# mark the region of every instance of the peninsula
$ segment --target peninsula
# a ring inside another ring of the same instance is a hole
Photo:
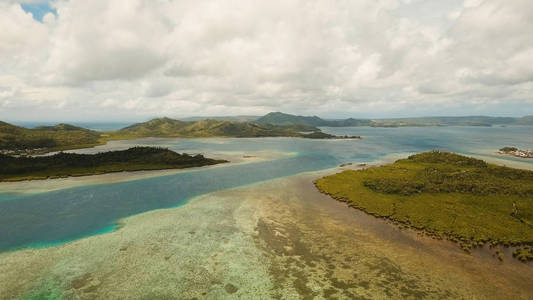
[[[533,260],[533,200],[533,171],[515,169],[489,164],[484,161],[447,152],[433,151],[410,156],[409,158],[399,160],[392,164],[355,171],[349,170],[316,180],[315,185],[322,192],[353,207],[368,213],[423,232],[438,239],[446,238],[457,243],[468,253],[472,247],[478,247],[487,244],[517,247],[513,255],[522,261]],[[495,255],[500,259],[504,257],[498,250]]]
[[[42,179],[76,176],[94,175],[114,172],[129,171],[173,169],[178,169],[205,166],[228,162],[224,160],[218,160],[207,158],[200,154],[193,156],[186,154],[180,154],[164,148],[148,147],[134,147],[126,150],[103,152],[95,154],[90,154],[60,153],[48,156],[42,156],[34,157],[24,156],[16,157],[0,154],[0,181],[16,181]]]

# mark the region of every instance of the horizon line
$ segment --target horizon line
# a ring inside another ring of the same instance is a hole
[[[533,116],[533,114],[525,114],[520,116],[486,115],[482,114],[476,115],[475,114],[469,115],[435,115],[413,116],[389,117],[322,117],[316,114],[308,115],[302,115],[294,113],[286,113],[278,111],[273,111],[263,115],[244,114],[238,115],[212,115],[206,116],[196,115],[175,117],[171,117],[162,115],[136,119],[114,120],[89,119],[83,120],[70,120],[60,119],[52,121],[46,120],[18,120],[6,118],[7,119],[0,119],[0,121],[11,123],[53,123],[57,124],[62,123],[112,123],[116,124],[121,123],[132,123],[130,122],[138,123],[160,118],[168,118],[176,120],[195,118],[205,118],[203,119],[216,118],[243,117],[255,117],[259,118],[271,113],[281,113],[301,117],[318,117],[325,120],[343,120],[347,119],[370,120],[381,120],[404,119],[438,118],[453,118],[476,117],[507,118],[521,118]]]

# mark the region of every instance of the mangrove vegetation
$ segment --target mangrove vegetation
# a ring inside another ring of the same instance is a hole
[[[533,171],[516,169],[489,164],[481,160],[446,152],[433,151],[414,155],[391,164],[359,170],[349,170],[319,179],[314,183],[320,191],[363,211],[420,230],[436,238],[446,238],[457,243],[466,251],[485,244],[517,247],[513,255],[524,262],[533,258]]]
[[[180,154],[164,148],[146,147],[135,147],[125,150],[104,152],[93,154],[86,154],[66,153],[62,152],[48,156],[38,156],[34,157],[24,156],[17,157],[0,154],[0,181],[14,181],[40,179],[101,174],[113,172],[147,170],[176,169],[198,167],[228,162],[224,160],[218,160],[207,158],[199,154],[194,156],[187,154]]]

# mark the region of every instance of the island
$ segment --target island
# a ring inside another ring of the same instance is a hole
[[[410,127],[433,126],[484,126],[488,127],[496,125],[533,125],[533,116],[527,116],[519,118],[507,117],[473,116],[437,117],[394,118],[390,119],[357,119],[353,118],[343,119],[324,119],[317,116],[301,116],[277,112],[271,112],[264,116],[256,118],[255,122],[266,124],[280,125],[303,124],[318,127],[358,127],[362,126],[377,127]]]
[[[102,138],[103,134],[99,132],[67,124],[59,124],[55,126],[42,126],[30,129],[14,125],[0,121],[0,153],[10,155],[40,154],[48,152],[91,147],[106,143]]]
[[[323,127],[393,127],[426,126],[480,126],[533,125],[533,116],[527,116],[519,118],[505,117],[474,116],[456,117],[432,117],[381,119],[325,119],[315,116],[301,116],[277,112],[272,112],[262,116],[256,116],[196,117],[179,120],[166,117],[152,119],[146,122],[137,123],[118,130],[110,131],[97,131],[62,123],[54,126],[42,126],[30,129],[0,121],[0,153],[12,155],[32,155],[65,150],[91,147],[104,144],[113,140],[135,139],[151,137],[170,138],[197,138],[220,137],[245,138],[272,137],[292,137],[314,139],[346,139],[350,140],[361,139],[359,135],[350,135],[336,136],[322,131]]]
[[[66,124],[59,124],[55,126],[43,126],[30,129],[3,122],[0,122],[0,153],[8,155],[33,155],[65,150],[84,148],[101,145],[113,140],[122,140],[152,137],[165,138],[202,138],[219,137],[230,138],[289,137],[315,139],[360,139],[360,136],[337,136],[323,132],[319,128],[305,124],[291,124],[275,125],[256,122],[240,121],[214,120],[182,121],[164,117],[165,118],[156,118],[146,122],[134,124],[115,131],[100,132]]]
[[[524,158],[533,158],[533,150],[522,150],[515,147],[504,147],[500,149],[499,148],[498,154],[507,155],[515,157]]]
[[[406,159],[401,159],[392,164],[360,170],[348,170],[316,180],[315,185],[323,193],[374,216],[387,219],[398,225],[412,228],[438,239],[448,239],[456,243],[468,252],[474,247],[480,247],[486,244],[493,246],[516,247],[513,256],[524,262],[533,259],[533,171],[516,169],[489,164],[481,160],[441,151],[431,151],[410,156]],[[495,254],[501,261],[504,255],[498,250]]]
[[[47,156],[11,156],[0,153],[0,181],[16,181],[79,176],[102,174],[106,173],[128,171],[179,169],[197,167],[219,164],[227,161],[207,158],[200,154],[196,155],[180,154],[165,148],[151,147],[134,147],[126,150],[104,152],[93,154],[59,153]]]

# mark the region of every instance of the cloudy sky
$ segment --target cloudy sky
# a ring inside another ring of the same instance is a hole
[[[125,121],[144,120],[156,116],[257,115],[275,111],[330,117],[371,117],[442,115],[533,115],[533,0],[331,0],[323,1],[275,0],[261,1],[239,0],[186,1],[176,0],[0,0],[0,120],[16,121]]]

